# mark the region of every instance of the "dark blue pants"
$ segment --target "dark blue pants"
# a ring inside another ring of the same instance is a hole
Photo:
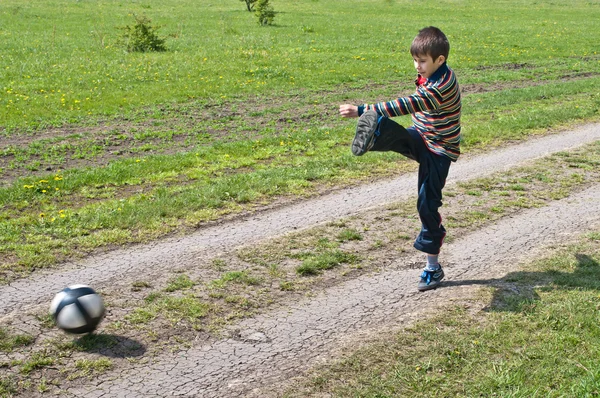
[[[438,210],[442,205],[442,193],[449,170],[451,162],[450,158],[431,152],[427,147],[422,136],[412,127],[406,129],[391,119],[382,116],[379,122],[377,137],[371,151],[393,151],[419,162],[418,181],[418,192],[417,209],[422,224],[421,230],[414,243],[416,249],[426,253],[435,255],[439,253],[446,233],[445,229],[442,224],[442,220]]]

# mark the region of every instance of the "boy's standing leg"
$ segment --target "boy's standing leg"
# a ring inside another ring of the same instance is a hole
[[[361,117],[358,123],[355,137],[352,146],[352,152],[356,155],[361,155],[368,151],[394,151],[418,162],[419,166],[417,208],[422,225],[421,230],[414,244],[416,249],[427,253],[427,263],[421,277],[418,287],[421,291],[436,288],[444,277],[443,271],[438,261],[438,256],[446,233],[438,210],[442,203],[442,190],[445,184],[451,162],[449,158],[435,154],[428,150],[420,134],[412,128],[406,129],[389,118],[378,116],[374,111],[367,111]]]
[[[418,180],[419,192],[417,203],[417,207],[422,226],[414,245],[416,249],[427,253],[427,264],[422,274],[417,288],[421,291],[436,288],[444,277],[444,273],[438,261],[438,255],[446,235],[446,231],[442,224],[442,219],[438,210],[442,203],[442,193],[448,174],[451,162],[450,158],[430,152],[422,142],[424,149],[421,153],[419,165],[419,176]]]

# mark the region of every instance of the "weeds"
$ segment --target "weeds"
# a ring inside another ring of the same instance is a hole
[[[170,280],[165,290],[167,292],[173,292],[179,290],[188,289],[194,286],[196,284],[186,275],[180,275],[175,278]]]
[[[211,285],[216,288],[223,288],[231,283],[249,285],[260,285],[261,281],[260,278],[254,277],[250,275],[247,271],[232,271],[224,273],[222,277],[218,279],[211,282]]]
[[[33,336],[23,334],[11,335],[8,331],[3,328],[0,328],[0,351],[11,352],[18,348],[26,346],[32,344],[35,340]]]
[[[308,255],[303,261],[301,265],[296,268],[296,272],[300,275],[314,275],[326,270],[336,267],[343,263],[353,263],[358,261],[358,256],[338,250],[334,251],[328,251],[321,253]]]
[[[78,378],[85,377],[91,377],[91,376],[103,373],[109,370],[113,367],[113,363],[107,358],[100,358],[96,360],[83,359],[77,360],[75,363],[76,372],[71,374],[68,378],[71,380]]]

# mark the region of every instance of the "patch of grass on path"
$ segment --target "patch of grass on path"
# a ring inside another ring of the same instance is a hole
[[[563,248],[558,253],[528,265],[521,271],[511,273],[500,280],[487,281],[492,287],[486,289],[485,309],[473,314],[460,306],[438,311],[432,318],[417,324],[391,338],[365,347],[334,364],[314,371],[311,381],[285,394],[286,398],[314,396],[349,397],[468,397],[481,396],[520,397],[591,397],[600,395],[600,235],[599,231],[581,237],[580,242]]]

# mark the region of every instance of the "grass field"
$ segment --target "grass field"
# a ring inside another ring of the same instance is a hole
[[[547,1],[538,2],[534,8],[528,1],[451,1],[418,3],[395,0],[347,1],[343,7],[332,1],[314,0],[298,2],[283,0],[275,2],[275,26],[266,29],[257,25],[255,16],[246,11],[243,3],[235,0],[222,2],[170,1],[28,1],[6,0],[0,7],[3,22],[0,32],[3,44],[1,77],[3,92],[0,102],[0,120],[7,131],[76,122],[89,123],[111,117],[136,117],[142,108],[160,110],[159,104],[192,103],[217,105],[232,99],[246,100],[247,96],[272,97],[273,93],[304,95],[323,92],[342,85],[361,88],[370,83],[388,84],[399,81],[406,85],[414,74],[407,50],[417,30],[425,25],[440,25],[447,34],[452,44],[451,65],[459,72],[462,83],[555,79],[566,75],[598,72],[597,1],[574,0],[564,4]],[[133,24],[135,15],[145,15],[162,28],[158,31],[166,38],[169,51],[160,53],[126,53],[117,43],[124,26]],[[398,84],[388,88],[397,93]]]
[[[413,170],[414,165],[388,153],[355,159],[348,149],[355,121],[338,118],[337,105],[387,100],[413,91],[415,74],[408,49],[416,31],[427,25],[440,26],[451,42],[450,66],[456,71],[463,91],[463,153],[475,153],[546,132],[600,119],[600,1],[523,1],[469,1],[347,0],[273,1],[276,14],[274,26],[260,27],[241,1],[118,1],[4,0],[0,5],[0,243],[0,285],[28,276],[40,268],[59,267],[62,261],[119,246],[192,231],[203,223],[297,196],[313,196],[322,191]],[[159,26],[169,51],[157,53],[127,53],[119,44],[120,28],[134,23],[134,15],[145,15]],[[595,182],[596,176],[585,167],[597,164],[595,145],[588,162],[578,163],[576,175],[552,176],[560,187]],[[14,339],[0,328],[0,351],[12,352]],[[358,386],[356,396],[395,396],[388,388],[363,394]],[[351,240],[356,231],[348,230],[336,240]],[[320,264],[312,257],[305,269],[307,273]],[[477,363],[480,357],[461,358],[457,363]],[[491,324],[512,323],[512,318],[492,319]],[[16,347],[29,344],[26,337],[17,337]],[[499,311],[497,317],[514,316],[515,311]],[[9,389],[0,378],[0,396]],[[530,396],[506,390],[503,396]],[[463,213],[465,226],[477,224]],[[519,183],[534,187],[535,177]],[[597,255],[597,247],[586,247],[592,257]],[[281,280],[282,291],[289,287],[289,281]],[[575,299],[587,300],[587,290]],[[549,362],[539,362],[540,369],[546,369]],[[232,281],[218,278],[224,287]],[[227,274],[236,280],[246,275]],[[578,288],[567,292],[578,296]],[[566,194],[560,190],[549,197]]]

